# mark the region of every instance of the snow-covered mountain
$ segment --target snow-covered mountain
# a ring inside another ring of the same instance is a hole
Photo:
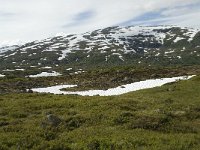
[[[15,45],[11,45],[13,46],[6,46],[0,47],[0,54],[1,54],[5,53],[9,51],[12,51],[20,47],[21,46]]]
[[[41,68],[47,66],[55,68],[62,67],[68,67],[74,65],[87,67],[94,66],[104,66],[126,64],[143,64],[154,65],[159,64],[163,65],[176,64],[200,64],[200,30],[189,28],[183,28],[175,26],[137,26],[121,27],[115,26],[117,27],[110,27],[80,34],[69,35],[59,34],[57,36],[38,41],[34,41],[14,48],[10,47],[0,49],[0,63],[3,64],[0,69],[27,68],[33,66],[36,68]]]
[[[24,42],[23,42],[19,40],[14,40],[12,41],[6,41],[0,42],[0,56],[3,52],[4,53],[8,51],[11,51],[16,49],[23,45]]]

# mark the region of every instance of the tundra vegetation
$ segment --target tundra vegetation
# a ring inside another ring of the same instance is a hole
[[[149,69],[145,68],[141,69],[131,67],[123,68],[112,68],[100,70],[95,70],[73,76],[68,80],[68,76],[38,78],[33,79],[18,77],[5,77],[0,79],[0,88],[1,92],[0,97],[0,149],[53,149],[73,149],[77,150],[86,149],[92,150],[105,149],[115,150],[126,149],[142,149],[146,150],[153,149],[174,149],[179,150],[198,149],[200,146],[200,91],[200,79],[198,66],[191,66],[193,67],[172,68],[158,69],[160,68]],[[160,87],[132,92],[118,96],[110,96],[106,97],[96,96],[91,97],[74,95],[59,95],[32,93],[28,93],[23,89],[34,87],[46,86],[65,82],[74,83],[78,80],[80,85],[79,89],[89,89],[92,87],[100,88],[97,83],[107,80],[108,87],[116,86],[118,84],[131,82],[142,79],[176,76],[181,75],[186,75],[189,74],[196,74],[197,76],[189,80],[172,83]],[[91,81],[91,84],[85,84]]]

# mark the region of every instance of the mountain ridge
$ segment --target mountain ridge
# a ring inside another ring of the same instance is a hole
[[[2,52],[0,56],[0,63],[5,64],[0,67],[0,70],[11,69],[25,69],[33,67],[39,69],[49,66],[54,69],[63,67],[66,69],[72,66],[78,66],[82,68],[99,67],[123,65],[159,65],[191,65],[200,64],[198,60],[200,57],[200,30],[191,28],[174,26],[164,26],[135,26],[121,27],[117,26],[105,28],[79,34],[58,34],[54,37],[51,37],[43,40],[30,42],[14,48],[14,49]]]

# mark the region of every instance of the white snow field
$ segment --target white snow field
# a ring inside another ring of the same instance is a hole
[[[111,88],[107,90],[97,90],[79,91],[74,92],[72,91],[63,91],[60,89],[67,88],[75,87],[78,85],[60,85],[43,88],[33,88],[32,91],[40,93],[46,93],[59,94],[63,94],[67,95],[71,94],[75,94],[83,96],[98,96],[96,95],[103,96],[109,96],[125,94],[126,93],[144,89],[146,89],[161,86],[167,83],[175,82],[181,80],[187,80],[195,76],[196,75],[192,75],[190,76],[184,76],[169,78],[155,79],[151,79],[143,81],[133,83],[120,86],[115,88]]]

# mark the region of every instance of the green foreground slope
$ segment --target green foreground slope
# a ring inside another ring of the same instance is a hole
[[[64,95],[38,94],[34,93],[10,94],[4,94],[0,95],[0,149],[76,149],[113,149],[139,149],[137,150],[172,149],[180,150],[197,149],[200,147],[200,75],[187,81],[181,81],[177,83],[168,84],[161,87],[134,92],[119,96],[103,97],[84,97],[73,95],[66,96]],[[46,117],[46,113],[51,113],[60,118],[62,122],[58,125],[52,126]]]

